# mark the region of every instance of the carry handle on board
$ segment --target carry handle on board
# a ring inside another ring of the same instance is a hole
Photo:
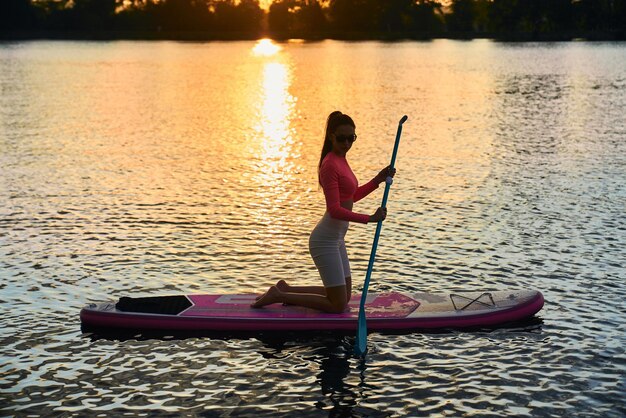
[[[375,259],[376,251],[382,226],[382,221],[378,221],[368,266],[361,297],[359,311],[355,348],[355,354],[358,356],[364,356],[367,350],[367,330],[365,308],[365,301],[367,297],[367,293]],[[390,166],[393,170],[395,162],[401,136],[403,124],[408,118],[405,114],[399,122],[393,151]],[[382,201],[381,207],[385,208],[391,185],[393,181],[391,177],[387,177],[386,184]]]

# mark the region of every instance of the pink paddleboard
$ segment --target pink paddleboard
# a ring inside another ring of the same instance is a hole
[[[139,298],[121,298],[118,302],[92,303],[83,308],[79,316],[84,327],[171,330],[232,331],[320,330],[357,330],[360,295],[353,295],[347,311],[341,314],[329,314],[307,308],[275,304],[256,309],[249,307],[257,295],[249,294],[228,294],[224,295],[188,295]],[[410,294],[392,293],[369,293],[366,301],[367,327],[371,330],[433,329],[443,328],[490,327],[531,317],[541,309],[544,303],[543,295],[537,291],[498,291],[449,294],[415,293]]]

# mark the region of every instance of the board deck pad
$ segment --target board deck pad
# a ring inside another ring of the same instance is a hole
[[[234,331],[316,330],[356,330],[361,295],[354,293],[345,312],[338,314],[327,313],[303,307],[276,303],[259,308],[251,308],[257,294],[196,295],[159,296],[133,298],[124,296],[115,302],[91,303],[84,307],[80,314],[82,325],[88,327],[175,330]],[[543,307],[544,301],[541,292],[530,290],[513,291],[446,293],[368,293],[365,306],[368,330],[399,330],[417,328],[461,328],[491,326],[525,319],[535,314]]]
[[[193,306],[181,313],[181,316],[219,317],[273,318],[358,318],[360,299],[360,295],[353,295],[345,313],[338,314],[329,314],[303,307],[278,304],[268,305],[262,308],[253,309],[249,307],[255,300],[256,295],[189,295],[189,299],[193,302]],[[389,293],[376,296],[366,299],[366,313],[369,318],[400,318],[405,317],[415,310],[420,303],[408,296],[398,293]]]

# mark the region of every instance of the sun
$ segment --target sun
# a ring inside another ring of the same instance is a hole
[[[265,57],[274,55],[279,52],[282,48],[269,39],[260,39],[257,43],[252,50],[253,54],[257,56],[265,56]]]

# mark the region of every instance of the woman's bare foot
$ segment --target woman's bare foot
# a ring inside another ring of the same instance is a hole
[[[273,285],[263,296],[250,306],[253,308],[259,308],[271,304],[280,302],[279,298],[281,294],[280,289]]]
[[[281,279],[275,285],[275,287],[279,289],[282,292],[288,292],[290,288],[286,281]],[[257,296],[257,297],[254,299],[258,301],[259,300],[267,294],[267,292],[262,295]]]

